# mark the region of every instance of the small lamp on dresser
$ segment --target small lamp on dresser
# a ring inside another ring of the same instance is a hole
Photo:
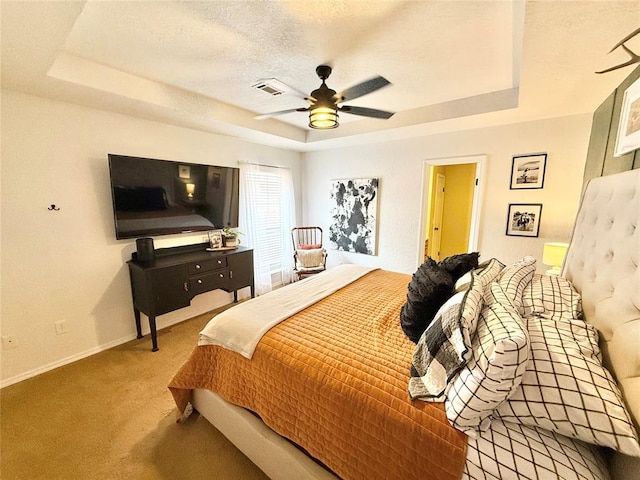
[[[553,242],[548,242],[544,244],[542,264],[552,267],[544,273],[548,275],[560,275],[565,256],[569,245],[567,243]]]

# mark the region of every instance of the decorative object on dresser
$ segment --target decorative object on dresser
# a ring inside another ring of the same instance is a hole
[[[538,237],[539,232],[542,204],[509,204],[508,209],[508,214],[506,230],[506,235],[515,236]]]
[[[209,244],[209,249],[212,250],[220,249],[223,246],[222,235],[221,231],[217,230],[213,230],[208,232]]]
[[[224,246],[229,247],[234,247],[238,246],[241,242],[240,237],[243,233],[239,231],[233,229],[227,226],[223,228],[222,233],[222,242]]]
[[[544,273],[548,275],[560,275],[565,256],[569,245],[568,243],[554,242],[548,242],[544,244],[542,264],[552,267]]]
[[[189,306],[192,298],[199,294],[218,289],[234,293],[234,303],[238,301],[237,291],[246,287],[250,287],[252,299],[255,295],[253,260],[253,250],[241,247],[225,251],[207,251],[209,243],[200,244],[158,249],[154,251],[154,257],[147,261],[141,261],[139,252],[133,254],[132,259],[128,261],[137,333],[137,338],[142,338],[140,312],[148,315],[152,341],[152,351],[157,351],[156,316]]]
[[[544,187],[544,182],[547,154],[545,153],[540,153],[536,154],[518,155],[512,157],[512,165],[510,189],[540,189]]]

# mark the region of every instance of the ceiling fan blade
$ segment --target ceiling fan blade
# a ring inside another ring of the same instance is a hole
[[[336,95],[337,103],[340,103],[344,101],[349,101],[373,92],[390,84],[388,80],[381,76],[377,76],[349,88]]]
[[[268,118],[279,115],[295,112],[304,112],[309,111],[309,110],[308,106],[307,108],[298,108],[290,109],[274,112],[262,114],[254,116],[254,119],[260,120]]]
[[[339,111],[351,114],[356,115],[375,118],[387,119],[394,115],[395,112],[391,112],[387,111],[369,108],[353,106],[343,106],[339,108]]]

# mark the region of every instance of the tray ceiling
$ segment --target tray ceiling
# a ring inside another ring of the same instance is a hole
[[[640,2],[590,2],[426,1],[228,1],[176,2],[170,1],[2,2],[2,87],[136,116],[237,136],[249,140],[303,151],[382,139],[389,139],[593,111],[634,67],[598,76],[595,71],[626,60],[622,51],[607,51],[640,24]],[[308,114],[296,112],[265,120],[254,120],[256,114],[308,106],[305,101],[292,94],[273,96],[252,87],[261,80],[274,78],[306,94],[321,85],[314,68],[324,62],[334,68],[326,84],[338,91],[380,74],[393,84],[347,103],[397,112],[389,121],[340,114],[340,128],[319,132],[308,128]]]

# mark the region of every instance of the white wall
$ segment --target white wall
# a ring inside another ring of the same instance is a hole
[[[136,248],[133,240],[115,241],[109,183],[107,153],[113,153],[217,165],[237,166],[239,160],[289,166],[292,170],[297,197],[298,217],[301,211],[301,154],[253,144],[232,138],[148,121],[3,90],[1,98],[2,113],[1,266],[1,335],[16,335],[19,348],[1,351],[1,385],[7,384],[136,337],[126,262]],[[232,301],[232,295],[220,290],[197,296],[190,307],[158,317],[158,329]],[[156,248],[203,241],[203,235],[155,237]],[[54,322],[67,321],[69,333],[56,336]],[[47,211],[50,204],[56,204],[61,211]],[[143,315],[143,333],[148,332],[148,323]]]
[[[481,260],[494,257],[508,263],[530,254],[538,259],[538,272],[548,269],[541,264],[543,244],[547,241],[569,241],[581,193],[583,172],[591,126],[591,115],[580,115],[533,122],[479,129],[355,147],[306,153],[304,157],[304,223],[319,226],[328,232],[330,224],[329,188],[331,179],[376,177],[380,179],[378,213],[378,256],[373,256],[329,250],[328,267],[344,262],[378,266],[385,269],[410,273],[416,269],[420,252],[425,248],[420,241],[420,223],[423,182],[423,166],[425,160],[486,154],[488,158],[484,168],[483,191],[479,237]],[[544,188],[540,190],[509,190],[512,154],[547,152],[548,156]],[[543,203],[539,238],[505,236],[508,203]]]
[[[329,251],[329,266],[341,263],[369,264],[396,271],[413,272],[418,264],[423,176],[423,165],[428,159],[487,154],[479,241],[482,258],[496,257],[507,263],[530,253],[540,260],[544,241],[568,241],[578,204],[592,115],[576,116],[317,152],[302,154],[253,144],[232,138],[91,109],[2,90],[1,266],[1,335],[16,335],[18,349],[1,349],[1,386],[136,337],[126,262],[135,248],[135,241],[115,241],[109,188],[107,152],[191,162],[235,166],[239,160],[292,167],[300,222],[329,228],[329,191],[330,179],[380,177],[378,217],[378,256]],[[511,155],[542,151],[549,153],[544,190],[509,191]],[[504,236],[508,203],[544,203],[539,239]],[[191,307],[158,317],[159,329],[229,302],[232,295],[221,291],[196,296]],[[202,235],[155,237],[156,248],[203,241]],[[53,324],[60,320],[68,321],[69,333],[57,336]],[[51,203],[61,207],[57,213],[46,210]],[[143,316],[144,333],[149,331]]]

